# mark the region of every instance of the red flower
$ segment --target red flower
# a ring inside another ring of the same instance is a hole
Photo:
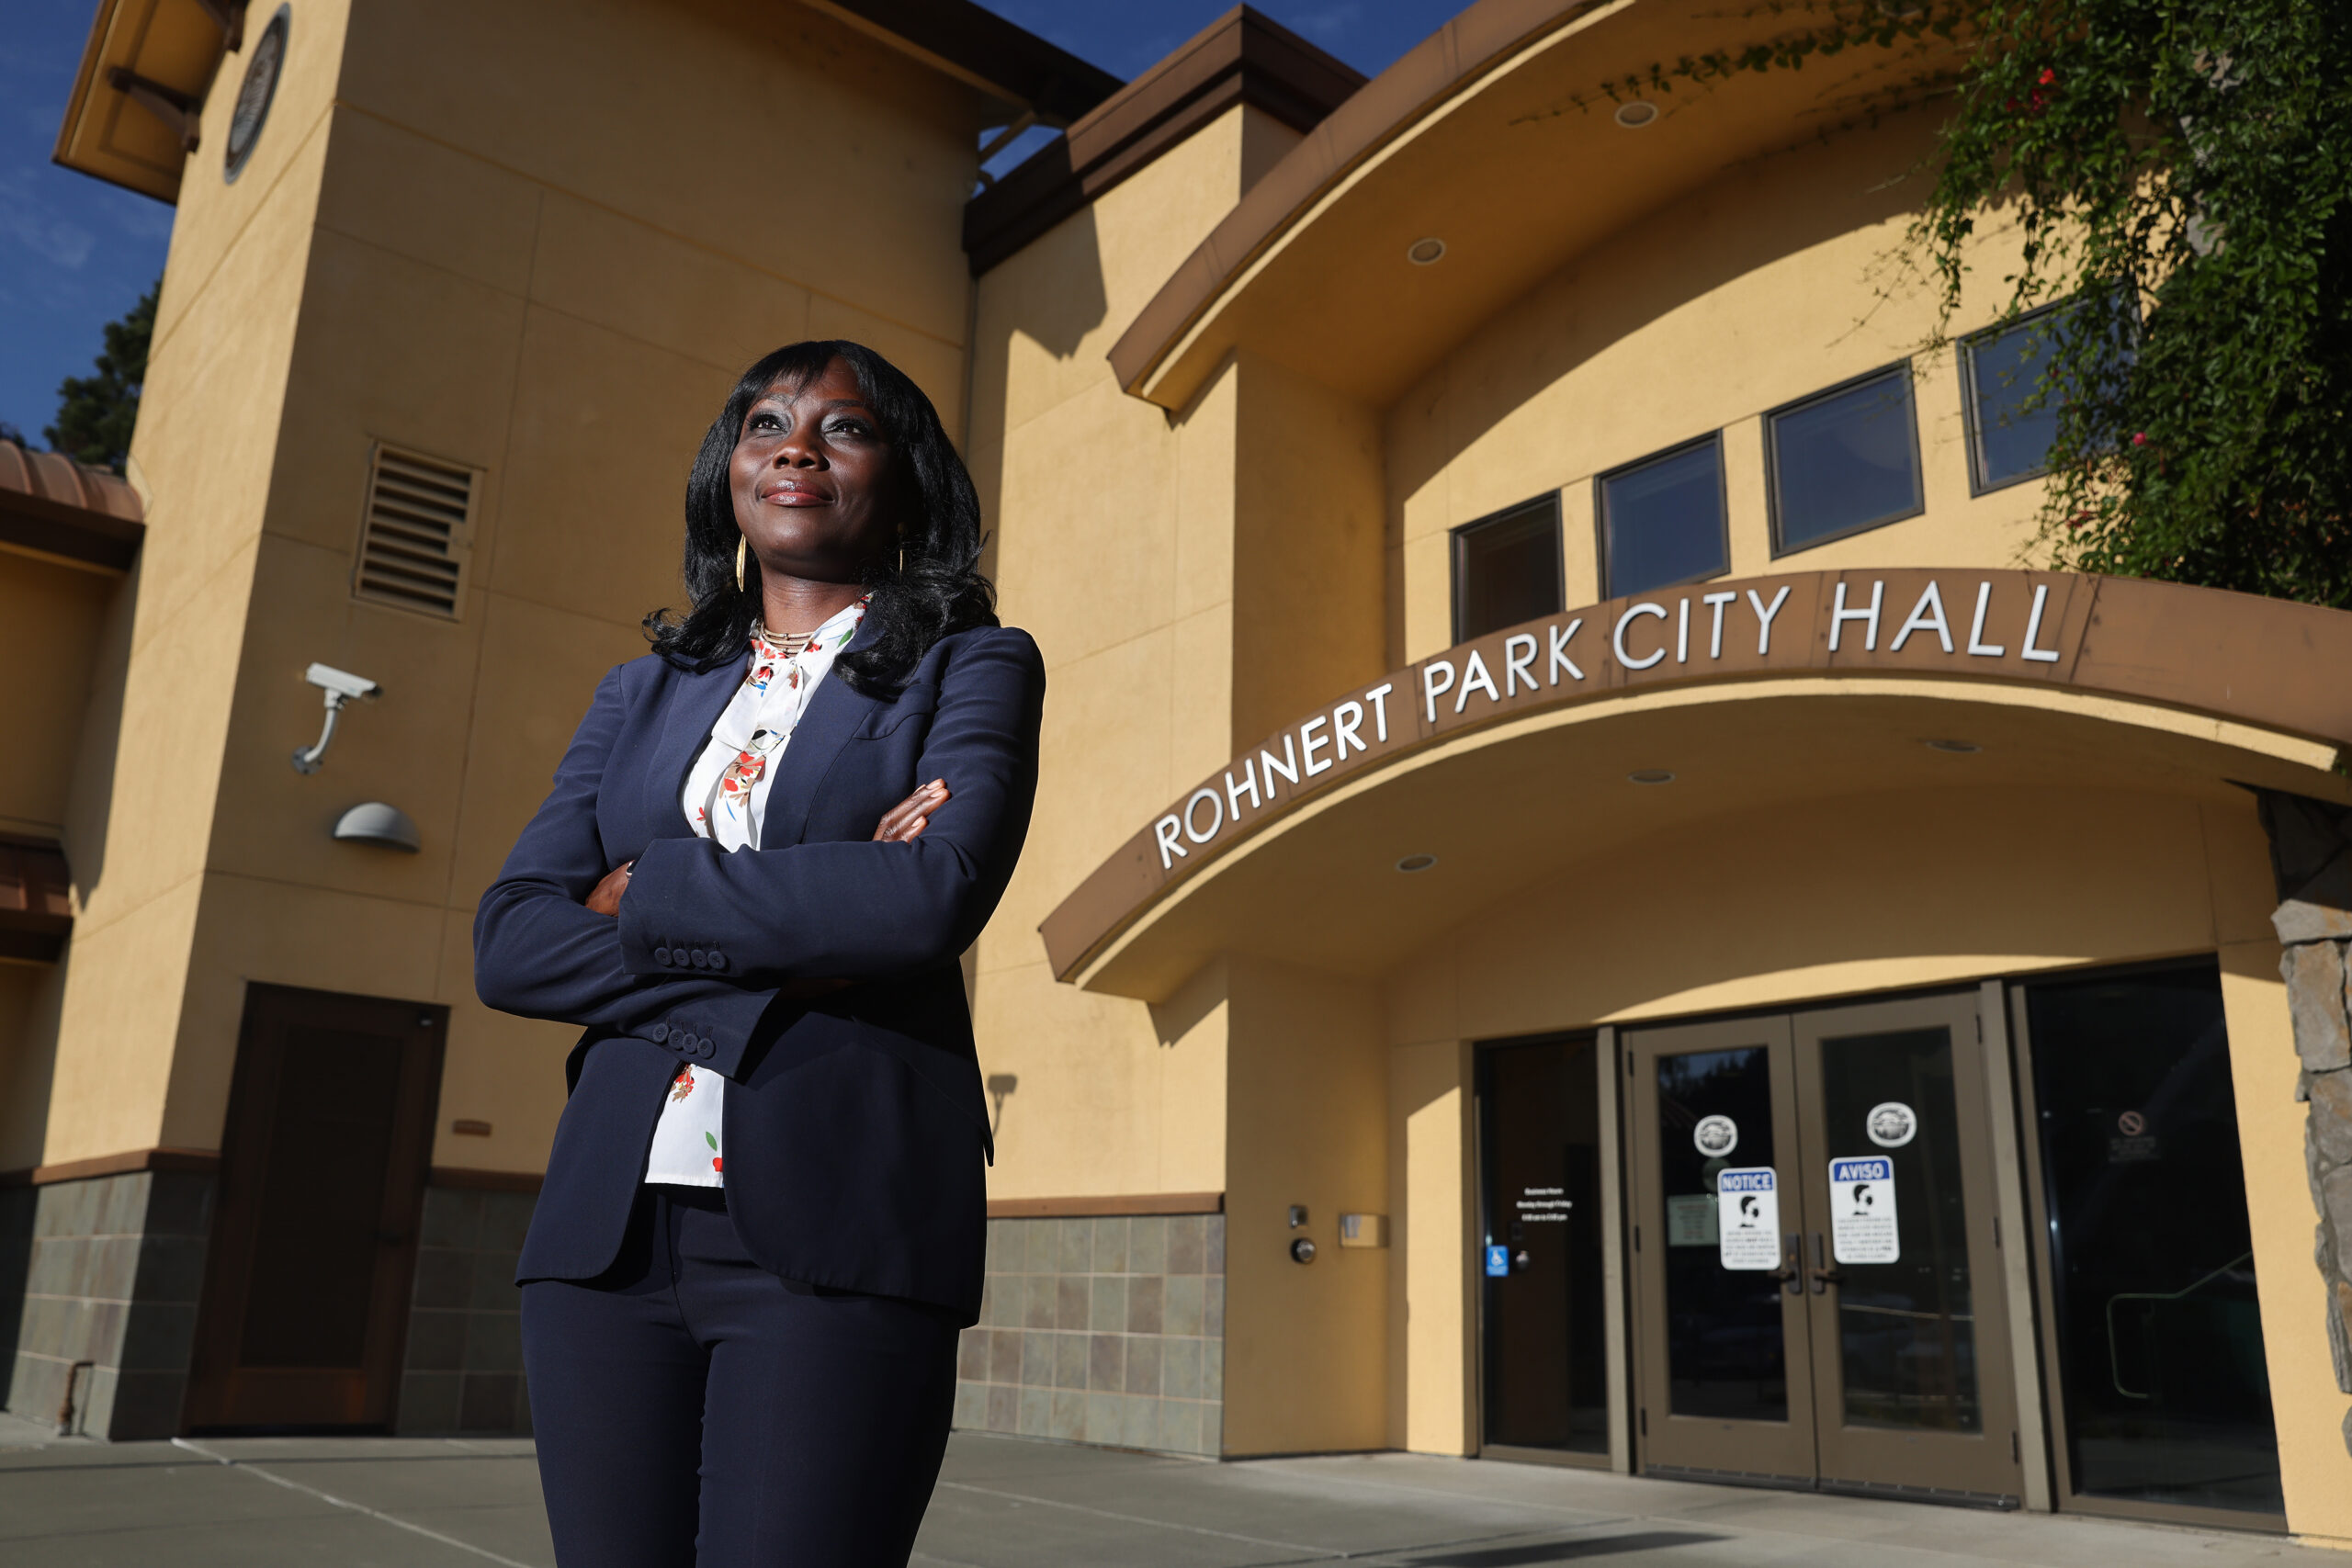
[[[723,1173],[723,1158],[715,1156],[712,1161],[714,1171]]]
[[[2134,433],[2131,443],[2135,446],[2144,446],[2147,442],[2147,437],[2144,432]]]
[[[2046,68],[2041,73],[2038,82],[2041,86],[2053,86],[2056,83],[2056,76],[2053,69]]]

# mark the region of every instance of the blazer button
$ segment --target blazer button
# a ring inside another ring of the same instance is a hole
[[[704,969],[707,967],[707,955],[703,950],[697,949],[689,951],[688,961],[694,969]]]
[[[657,964],[662,966],[670,966],[673,962],[673,956],[669,948],[665,946],[654,949],[652,956]]]
[[[707,952],[708,967],[714,971],[724,971],[727,966],[727,961],[722,952],[714,948]]]
[[[651,1040],[658,1043],[664,1042],[669,1038],[670,1027],[666,1022],[657,1021],[650,1027],[648,1032]]]
[[[708,1037],[702,1037],[698,1043],[698,1055],[706,1059],[715,1055],[716,1044],[715,1041]]]

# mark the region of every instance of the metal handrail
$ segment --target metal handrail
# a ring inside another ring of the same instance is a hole
[[[2110,1380],[2119,1393],[2133,1399],[2149,1400],[2154,1397],[2152,1393],[2141,1393],[2126,1389],[2121,1382],[2114,1313],[2116,1303],[2125,1300],[2163,1302],[2181,1299],[2253,1259],[2253,1252],[2246,1254],[2212,1270],[2186,1287],[2172,1292],[2123,1292],[2110,1297],[2105,1306],[2110,1363]]]

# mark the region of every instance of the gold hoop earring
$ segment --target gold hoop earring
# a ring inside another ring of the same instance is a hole
[[[735,559],[735,581],[739,592],[745,592],[745,573],[748,540],[747,536],[739,535],[739,543]]]

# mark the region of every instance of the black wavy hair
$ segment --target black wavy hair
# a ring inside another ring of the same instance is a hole
[[[654,652],[675,666],[704,671],[743,655],[762,604],[756,555],[747,560],[743,589],[735,584],[735,559],[741,532],[731,497],[730,459],[750,406],[779,379],[797,386],[822,375],[836,359],[849,366],[887,440],[910,514],[902,520],[903,558],[894,555],[871,564],[865,577],[876,634],[833,666],[854,689],[870,695],[892,694],[930,648],[944,636],[976,626],[997,626],[993,587],[978,568],[983,541],[977,491],[929,399],[913,381],[873,349],[843,340],[793,343],[763,357],[744,372],[704,437],[687,482],[683,576],[693,606],[683,617],[666,607],[646,615],[643,625]]]

